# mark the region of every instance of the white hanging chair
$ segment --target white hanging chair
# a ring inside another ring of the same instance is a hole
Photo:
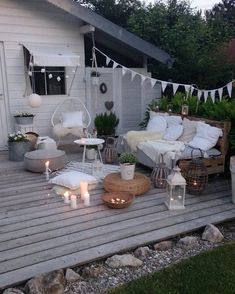
[[[53,127],[53,133],[57,136],[59,140],[58,145],[61,139],[61,138],[67,135],[71,134],[77,137],[83,137],[83,128],[88,128],[91,122],[91,117],[88,110],[84,104],[80,99],[76,98],[67,98],[59,104],[56,108],[51,118],[51,123]]]

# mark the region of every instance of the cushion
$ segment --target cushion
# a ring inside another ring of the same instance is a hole
[[[174,125],[172,126],[171,126],[167,128],[164,136],[163,139],[173,141],[177,140],[182,134],[183,132],[183,126],[181,125]]]
[[[179,137],[179,141],[181,141],[185,143],[187,143],[192,140],[195,137],[196,133],[196,129],[197,123],[196,121],[192,121],[186,118],[184,118],[183,121],[183,132],[181,136]]]
[[[157,116],[153,117],[153,118],[149,120],[146,130],[148,131],[162,133],[162,135],[165,131],[167,126],[167,123],[164,117],[162,116]]]
[[[165,116],[165,121],[166,119],[167,125],[168,127],[173,125],[177,125],[182,124],[182,120],[181,116],[180,116],[168,115],[170,116]]]
[[[83,112],[81,111],[77,111],[73,112],[66,112],[62,113],[62,126],[65,128],[71,128],[81,126],[83,126]]]
[[[187,144],[190,146],[194,148],[199,148],[204,151],[208,151],[210,149],[215,146],[220,136],[222,136],[222,130],[219,128],[210,126],[210,125],[203,122],[198,122],[197,125],[197,129],[196,136]]]
[[[55,177],[49,181],[49,183],[54,184],[68,188],[72,190],[75,190],[79,188],[80,186],[80,182],[82,181],[86,181],[90,184],[92,184],[97,183],[97,179],[91,175],[86,174],[82,172],[74,171],[67,171],[69,172],[65,172]]]
[[[201,157],[201,153],[199,149],[195,149],[189,146],[186,146],[184,150],[182,152],[180,158],[183,159],[191,159],[192,157],[192,149],[193,151],[193,156],[194,158]],[[206,158],[217,157],[221,155],[221,152],[215,148],[213,148],[205,152],[203,152],[203,157]]]
[[[160,112],[150,111],[149,114],[150,119],[151,119],[156,116],[167,116],[170,114],[166,112]]]

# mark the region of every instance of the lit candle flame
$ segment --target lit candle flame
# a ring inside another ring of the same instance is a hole
[[[49,167],[49,163],[51,162],[47,161],[45,164],[45,166],[48,170]]]

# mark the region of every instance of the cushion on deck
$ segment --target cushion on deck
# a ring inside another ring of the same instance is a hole
[[[66,163],[66,157],[65,152],[61,150],[51,149],[45,150],[47,149],[42,149],[44,150],[36,150],[31,152],[27,152],[24,157],[24,165],[25,169],[26,169],[33,172],[45,172],[45,165],[46,161],[49,161],[49,168],[53,171],[60,169],[64,167]]]

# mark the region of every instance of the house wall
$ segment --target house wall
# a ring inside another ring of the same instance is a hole
[[[24,95],[25,89],[25,76],[23,50],[22,43],[32,43],[45,44],[45,46],[62,45],[67,45],[80,55],[80,61],[81,65],[78,69],[71,92],[71,97],[78,97],[85,101],[85,91],[84,76],[85,72],[84,59],[84,43],[83,36],[79,34],[79,27],[81,23],[70,15],[42,1],[24,0],[0,0],[0,40],[4,45],[5,61],[6,67],[7,91],[6,104],[9,110],[8,117],[10,124],[9,128],[14,129],[13,114],[17,111],[30,111],[36,114],[34,126],[35,131],[42,135],[51,135],[52,131],[50,120],[56,105],[66,97],[66,95],[42,96],[42,105],[38,108],[31,109],[27,103],[27,99]],[[67,83],[69,87],[73,74],[73,68],[67,68],[66,71],[69,76]]]
[[[139,129],[138,125],[142,119],[148,103],[152,101],[152,99],[161,97],[161,88],[159,84],[156,84],[152,89],[150,81],[146,80],[142,86],[140,76],[137,75],[131,82],[131,74],[127,72],[123,77],[121,68],[114,69],[110,68],[98,68],[98,72],[100,73],[99,84],[104,83],[107,85],[107,91],[104,95],[99,91],[99,86],[92,85],[90,74],[92,70],[89,68],[86,69],[86,84],[88,108],[93,118],[97,114],[107,111],[104,105],[105,101],[114,101],[114,106],[112,110],[116,113],[120,120],[120,122],[117,131],[118,134],[122,134],[130,130],[137,130]],[[147,76],[152,76],[143,68],[135,69],[131,69]]]

